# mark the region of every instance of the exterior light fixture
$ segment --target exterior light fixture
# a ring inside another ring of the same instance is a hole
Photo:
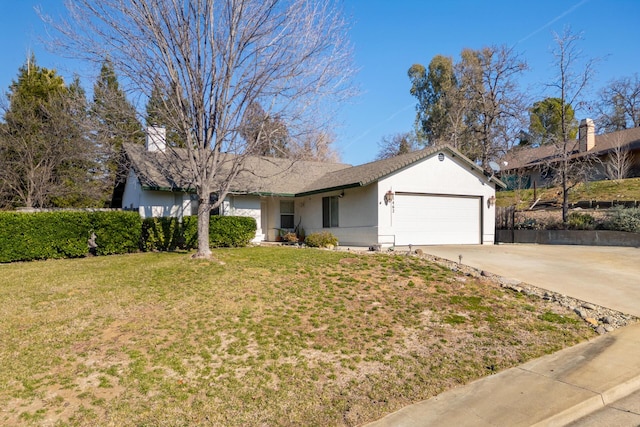
[[[488,200],[487,198],[487,207],[490,208],[495,205],[496,200],[495,196],[492,195]]]
[[[438,160],[440,161],[444,161],[445,157],[444,153],[440,152],[438,155]]]
[[[384,198],[385,205],[389,205],[388,204],[393,202],[394,200],[394,192],[391,190],[390,190],[385,193]]]

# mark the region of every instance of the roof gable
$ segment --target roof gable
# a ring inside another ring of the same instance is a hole
[[[448,145],[439,145],[377,161],[361,165],[343,169],[328,173],[308,187],[301,195],[313,194],[333,189],[348,188],[368,185],[436,154],[443,151],[449,152],[453,157],[457,157],[462,162],[468,165],[472,171],[481,176],[486,176],[481,168],[455,149]],[[491,181],[504,188],[505,184],[495,177],[486,177]]]

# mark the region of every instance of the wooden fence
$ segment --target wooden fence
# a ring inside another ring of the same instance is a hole
[[[515,216],[516,211],[515,206],[509,206],[507,207],[498,207],[496,210],[496,219],[495,226],[496,230],[511,230],[514,228]]]

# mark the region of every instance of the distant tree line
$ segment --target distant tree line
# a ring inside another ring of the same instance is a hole
[[[637,74],[614,79],[598,92],[596,101],[586,99],[597,60],[583,57],[578,47],[581,36],[567,28],[562,34],[554,34],[555,47],[554,56],[555,77],[541,86],[548,95],[536,99],[524,92],[518,83],[529,67],[516,51],[505,46],[491,46],[478,49],[463,49],[458,60],[444,55],[435,55],[427,66],[418,63],[409,67],[410,92],[416,99],[416,116],[414,130],[384,137],[379,143],[378,158],[385,158],[413,150],[444,143],[451,144],[472,160],[486,168],[489,161],[497,160],[514,147],[533,147],[574,141],[578,132],[578,121],[575,115],[575,109],[591,111],[598,133],[612,132],[640,126],[640,80]]]
[[[0,122],[0,209],[31,208],[62,208],[109,207],[119,165],[123,142],[144,144],[145,134],[143,125],[166,127],[167,142],[170,146],[180,148],[186,139],[179,126],[168,95],[158,83],[147,100],[144,113],[140,114],[128,99],[119,81],[111,61],[105,58],[93,87],[93,97],[89,101],[77,75],[69,84],[55,70],[40,66],[33,54],[18,71],[17,77],[9,87]],[[337,160],[338,156],[331,146],[333,139],[328,133],[316,132],[298,140],[290,135],[286,122],[277,116],[271,116],[256,102],[246,109],[240,132],[243,138],[256,140],[251,155],[294,158],[310,160]]]

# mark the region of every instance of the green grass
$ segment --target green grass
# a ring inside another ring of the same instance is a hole
[[[640,178],[632,178],[624,180],[614,181],[608,180],[584,183],[576,186],[569,191],[569,200],[571,203],[581,201],[595,200],[602,201],[635,201],[640,200]],[[502,191],[496,192],[497,206],[504,206],[515,205],[520,209],[527,208],[535,201],[533,189],[527,189],[525,190]],[[555,201],[561,204],[562,198],[561,192],[559,187],[537,189],[537,197],[544,201]]]
[[[279,248],[248,248],[215,251],[219,262],[190,259],[189,254],[155,253],[0,265],[0,408],[0,425],[48,425],[69,426],[108,425],[358,425],[458,385],[589,338],[594,332],[571,312],[545,302],[500,289],[489,280],[464,277],[419,258],[396,255],[360,255],[344,252]]]

